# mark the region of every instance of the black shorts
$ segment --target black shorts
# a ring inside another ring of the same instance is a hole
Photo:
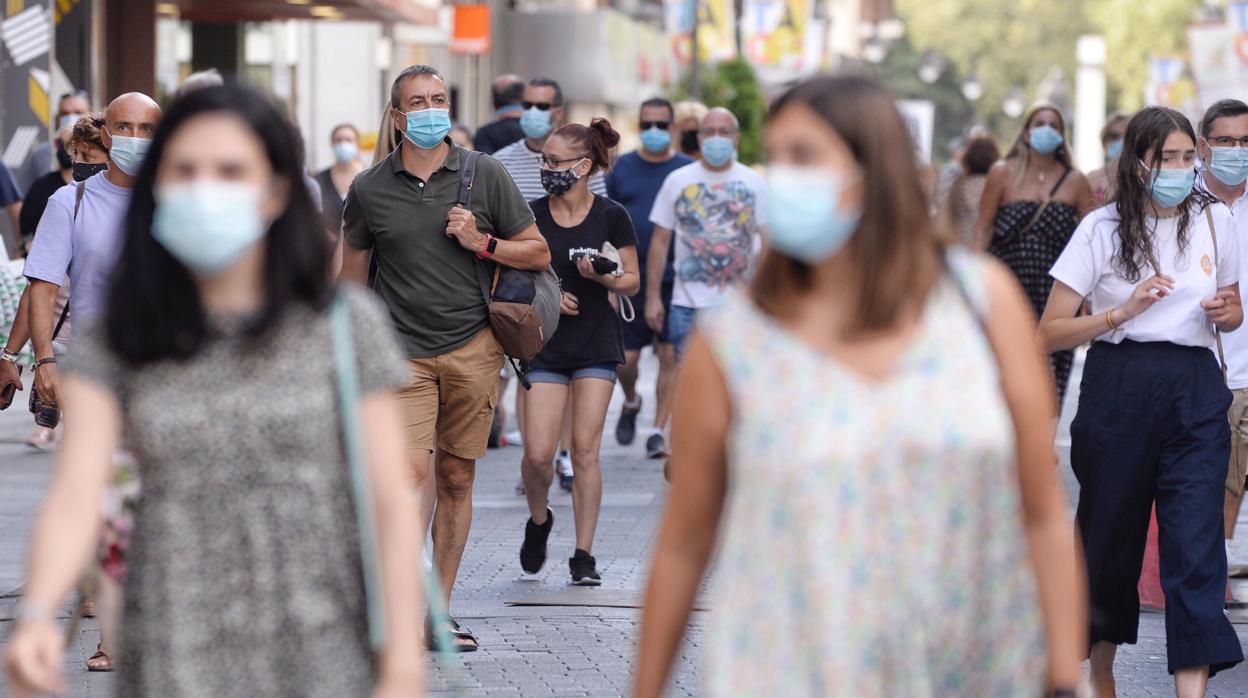
[[[656,333],[647,325],[645,317],[645,282],[643,278],[641,291],[631,299],[636,315],[634,321],[623,324],[623,337],[625,351],[638,351],[652,345],[656,338]],[[663,282],[661,290],[662,299],[665,310],[670,309],[673,291],[673,282]],[[657,341],[662,344],[671,344],[666,328],[662,332],[657,334]]]

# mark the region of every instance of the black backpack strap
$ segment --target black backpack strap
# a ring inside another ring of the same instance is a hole
[[[77,217],[85,192],[85,181],[76,183],[76,190],[75,203],[72,221],[76,224]],[[69,302],[67,300],[62,312],[54,329],[52,338],[55,342],[67,320],[69,313]]]
[[[460,172],[460,184],[456,201],[462,207],[470,210],[472,190],[474,183],[477,164],[482,154],[478,151],[465,151],[462,158]]]

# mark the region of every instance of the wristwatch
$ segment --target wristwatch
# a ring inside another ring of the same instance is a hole
[[[20,355],[14,352],[12,352],[6,349],[2,349],[0,352],[0,360],[7,361],[14,364],[18,364],[20,360]]]
[[[488,259],[494,255],[498,241],[495,237],[487,233],[485,235],[485,244],[482,250],[477,253],[477,257],[480,259]]]
[[[58,360],[54,357],[48,357],[50,358],[41,359],[37,360],[34,364],[33,369],[36,370],[45,365],[52,364],[56,364]]]

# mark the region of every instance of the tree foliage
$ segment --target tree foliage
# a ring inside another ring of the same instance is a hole
[[[1099,33],[1106,38],[1108,57],[1106,71],[1112,94],[1111,103],[1126,111],[1133,111],[1143,106],[1144,92],[1148,77],[1148,58],[1150,54],[1179,54],[1187,52],[1187,28],[1204,3],[1199,0],[1096,0],[1088,10],[1090,18]]]
[[[766,113],[766,103],[754,70],[747,60],[738,58],[711,66],[705,66],[700,95],[690,95],[683,80],[673,97],[677,99],[695,99],[711,107],[725,107],[737,117],[740,123],[739,160],[746,164],[754,164],[762,160],[762,128]]]

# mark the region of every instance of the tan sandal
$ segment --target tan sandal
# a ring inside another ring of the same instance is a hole
[[[102,645],[99,645],[95,654],[87,660],[86,667],[89,672],[110,672],[114,671],[113,661],[110,656],[101,649]]]

